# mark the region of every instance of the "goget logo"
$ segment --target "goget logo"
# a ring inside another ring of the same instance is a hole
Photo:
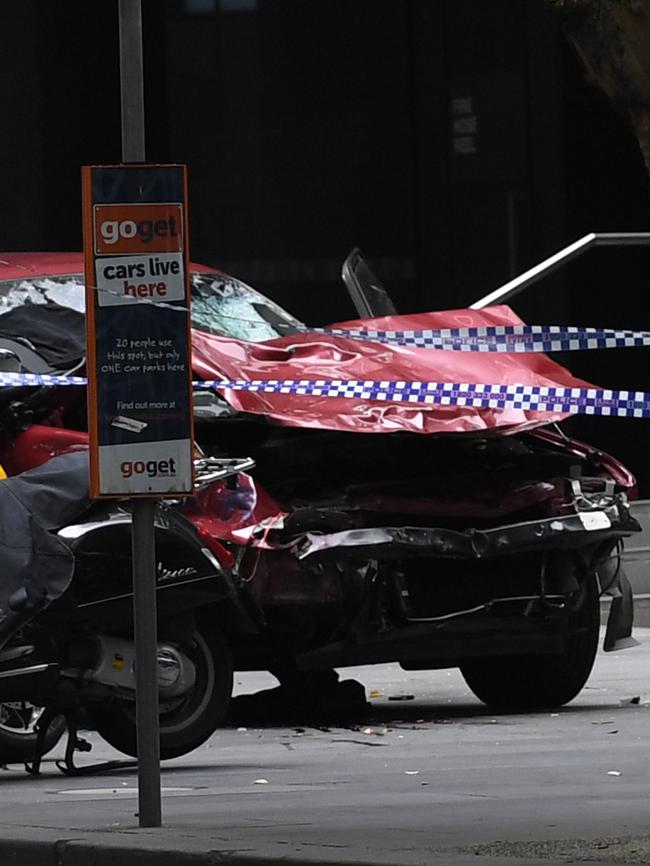
[[[94,243],[95,255],[118,254],[174,252],[182,252],[182,205],[177,203],[168,204],[137,204],[95,205],[93,210],[94,222]]]
[[[120,465],[120,471],[123,478],[128,479],[134,476],[145,475],[149,478],[166,477],[174,477],[176,474],[176,460],[172,458],[160,460],[149,460],[123,461]]]

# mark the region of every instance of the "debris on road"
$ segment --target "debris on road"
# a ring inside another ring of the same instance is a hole
[[[368,736],[384,736],[388,733],[390,729],[386,727],[381,727],[377,728],[368,726],[368,727],[362,728],[360,732]]]
[[[330,741],[333,743],[348,743],[369,746],[378,747],[385,746],[388,744],[381,742],[375,742],[369,739],[367,740],[362,740],[350,738],[337,738]]]

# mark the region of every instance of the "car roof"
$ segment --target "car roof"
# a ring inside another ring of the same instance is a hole
[[[15,252],[13,253],[0,253],[0,281],[39,277],[73,274],[79,274],[84,272],[84,258],[82,252]],[[191,263],[191,270],[209,273],[219,273],[219,271],[209,266]]]

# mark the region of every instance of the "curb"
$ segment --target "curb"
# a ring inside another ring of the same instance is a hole
[[[160,846],[151,846],[151,838],[134,840],[130,833],[131,839],[106,840],[93,837],[43,838],[38,839],[0,837],[0,865],[5,866],[118,866],[208,866],[274,866],[278,864],[294,864],[300,866],[401,866],[405,864],[381,859],[324,857],[317,852],[290,849],[280,855],[264,854],[243,850],[209,848],[214,840],[206,840],[202,849],[200,839],[191,839],[194,849],[169,846],[168,840],[160,839]],[[422,862],[422,866],[432,865],[447,866],[449,859],[439,860],[435,857]],[[509,866],[518,866],[515,862],[509,861]],[[475,866],[476,860],[473,856],[470,862]],[[26,835],[32,828],[25,828]],[[408,866],[414,863],[410,860]]]
[[[566,866],[567,859],[546,859],[495,856],[453,851],[446,853],[440,851],[420,852],[421,859],[410,858],[402,863],[374,858],[324,858],[316,852],[290,851],[279,856],[234,850],[194,850],[164,847],[142,847],[141,843],[124,840],[124,844],[106,843],[91,838],[33,839],[14,839],[0,837],[0,863],[4,866],[225,866],[271,866],[279,864],[298,866],[415,866],[518,866]],[[598,866],[615,866],[615,862],[600,860]]]

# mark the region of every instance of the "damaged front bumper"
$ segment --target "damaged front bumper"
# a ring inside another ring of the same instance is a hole
[[[468,528],[463,530],[438,527],[399,526],[355,528],[326,534],[307,532],[294,539],[291,549],[298,559],[310,564],[343,559],[349,562],[384,562],[417,558],[476,560],[547,551],[606,548],[608,543],[615,547],[621,539],[641,530],[639,523],[632,517],[625,493],[612,493],[605,497],[581,497],[574,512],[541,519],[513,523],[485,529]],[[620,551],[600,565],[597,572],[601,592],[612,596],[604,643],[605,652],[632,645],[633,603],[632,589],[621,564]]]
[[[380,527],[353,529],[327,534],[306,533],[293,544],[294,554],[301,560],[311,558],[340,558],[342,550],[348,560],[392,560],[396,558],[419,557],[483,558],[553,548],[578,548],[601,539],[623,537],[642,530],[625,502],[617,501],[610,506],[578,513],[478,530],[473,528],[461,531],[444,528],[424,527]]]

